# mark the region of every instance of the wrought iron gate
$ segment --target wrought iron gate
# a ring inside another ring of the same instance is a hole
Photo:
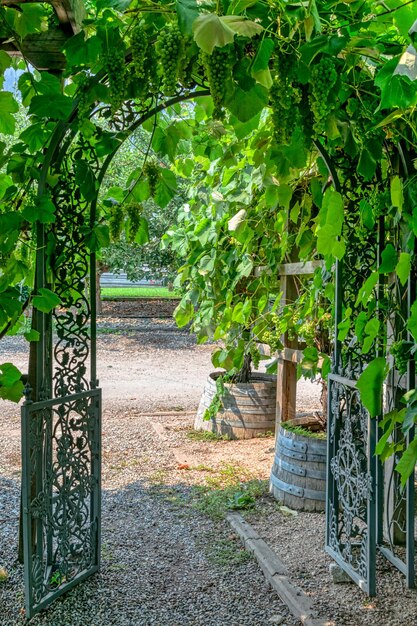
[[[376,594],[376,557],[379,552],[406,576],[407,585],[412,588],[415,583],[414,474],[410,477],[406,488],[401,488],[398,474],[394,469],[403,452],[398,451],[392,460],[383,464],[375,453],[380,431],[379,423],[387,413],[398,406],[398,400],[407,389],[415,388],[415,367],[413,358],[409,362],[407,376],[401,377],[393,367],[386,385],[384,397],[380,399],[381,415],[372,419],[361,401],[357,385],[357,380],[369,362],[376,357],[385,357],[389,342],[396,339],[395,316],[400,307],[405,307],[403,319],[409,318],[411,304],[415,299],[415,270],[405,287],[382,276],[374,284],[365,282],[380,265],[382,252],[387,242],[395,240],[395,233],[386,238],[384,218],[379,219],[378,232],[370,232],[364,237],[363,230],[355,220],[355,211],[348,208],[346,226],[349,245],[342,262],[336,264],[336,332],[333,371],[329,378],[328,411],[328,442],[326,520],[326,550],[360,587],[370,595]],[[368,352],[362,351],[353,323],[340,338],[341,328],[340,323],[349,311],[358,314],[358,297],[368,283],[367,297],[374,291],[376,305],[375,316],[380,320],[382,337],[378,337]],[[393,310],[392,319],[383,318],[379,306],[384,301],[385,313]],[[407,444],[413,439],[415,431],[411,430],[405,437]],[[394,437],[404,438],[400,427]]]
[[[74,164],[84,150],[91,162],[92,171],[98,164],[92,153],[77,140],[69,150],[65,130],[60,139],[63,144],[62,153],[58,152],[47,158],[39,186],[39,195],[51,193],[56,210],[54,224],[46,226],[38,224],[35,290],[41,294],[49,289],[59,296],[60,303],[51,314],[34,309],[34,329],[39,332],[39,341],[32,345],[32,356],[25,402],[22,408],[22,510],[26,617],[30,618],[72,587],[98,570],[100,561],[101,491],[101,394],[96,377],[95,278],[95,257],[88,244],[88,223],[93,229],[95,202],[83,197],[76,180]],[[52,191],[45,190],[45,178],[50,167],[62,176]]]
[[[22,497],[23,511],[26,613],[29,618],[76,584],[99,569],[100,557],[100,527],[101,391],[97,389],[60,398],[33,403],[28,397],[22,409],[22,435],[23,447],[22,470]]]

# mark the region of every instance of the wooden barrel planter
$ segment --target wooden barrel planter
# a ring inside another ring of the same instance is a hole
[[[223,407],[217,414],[215,418],[208,420],[204,420],[204,414],[209,407],[216,393],[216,378],[222,373],[216,372],[209,375],[204,390],[198,409],[194,426],[196,430],[205,430],[228,436],[232,439],[248,439],[267,432],[274,432],[275,428],[276,396],[276,376],[260,373],[252,373],[250,383],[225,383],[225,393],[222,399]]]
[[[326,441],[308,436],[300,435],[285,428],[285,422],[280,427],[278,432],[274,462],[270,478],[270,490],[275,498],[291,509],[309,511],[325,511],[326,461],[327,456]]]

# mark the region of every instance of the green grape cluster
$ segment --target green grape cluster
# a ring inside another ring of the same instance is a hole
[[[314,134],[313,128],[314,120],[310,107],[308,89],[305,85],[301,89],[301,100],[299,109],[300,113],[300,122],[304,137],[307,149],[310,145]]]
[[[220,120],[224,118],[224,112],[223,107],[226,94],[228,81],[231,79],[231,71],[233,62],[232,51],[230,47],[219,48],[215,47],[211,54],[201,53],[201,60],[208,82],[211,95],[213,100],[214,106],[212,117]]]
[[[142,80],[147,78],[149,70],[149,61],[148,57],[149,49],[149,43],[145,29],[140,25],[136,25],[132,31],[131,38],[132,64],[133,62],[134,74],[135,78]]]
[[[331,95],[338,78],[334,60],[328,56],[323,56],[317,64],[312,67],[311,74],[311,81],[312,89],[310,97],[310,104],[314,119],[314,130],[316,135],[320,135],[324,131],[326,119],[333,108]]]
[[[178,26],[173,24],[162,30],[158,36],[156,43],[156,50],[158,55],[159,69],[162,81],[161,87],[162,91],[165,95],[174,95],[176,91],[179,76],[181,71],[185,56],[185,40]]]
[[[383,118],[383,114],[376,112],[378,102],[372,94],[360,93],[355,98],[350,98],[347,102],[346,111],[349,116],[351,128],[357,142],[362,144],[367,138],[378,136],[382,139],[384,134],[384,130],[376,127],[379,121]]]
[[[124,215],[122,205],[116,203],[112,208],[112,210],[109,222],[109,226],[110,236],[113,241],[117,241],[120,237],[121,231],[122,231],[123,221]]]
[[[302,99],[302,93],[296,78],[296,60],[293,54],[280,53],[275,62],[273,82],[270,91],[270,103],[272,110],[272,120],[274,128],[274,138],[277,143],[282,144],[288,144],[290,141],[299,119],[299,105]]]
[[[150,194],[153,199],[156,194],[157,185],[159,180],[160,173],[159,168],[155,160],[151,160],[146,162],[143,169],[143,174],[147,177],[149,185]]]
[[[110,52],[104,55],[104,67],[107,73],[110,94],[111,106],[113,111],[117,110],[120,106],[125,98],[126,84],[126,71],[124,51],[123,47],[116,47]]]
[[[391,204],[390,190],[385,190],[385,191],[374,194],[372,198],[368,198],[372,208],[372,212],[374,219],[378,219],[380,217],[386,216],[389,211]]]
[[[412,358],[412,350],[414,346],[414,343],[409,341],[404,340],[400,340],[392,344],[390,348],[390,352],[394,359],[396,368],[401,375],[406,373],[409,360]]]
[[[282,349],[283,346],[279,335],[273,330],[266,330],[261,334],[259,338],[260,342],[265,344],[270,347],[272,352],[276,352]]]
[[[78,109],[77,114],[80,121],[85,119],[89,117],[90,109],[87,96],[88,92],[88,88],[89,80],[87,75],[83,74],[79,80],[78,95]]]
[[[134,241],[139,229],[140,225],[140,218],[143,212],[143,208],[141,204],[130,202],[126,207],[126,211],[129,222],[127,237],[128,242],[131,243]]]

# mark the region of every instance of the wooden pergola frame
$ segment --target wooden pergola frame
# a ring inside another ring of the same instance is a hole
[[[15,41],[9,38],[0,40],[0,48],[12,56],[19,57],[25,57],[29,63],[39,70],[48,70],[54,72],[61,72],[65,67],[66,61],[62,49],[67,40],[72,36],[80,32],[82,23],[86,16],[85,6],[83,0],[47,0],[42,4],[50,4],[53,8],[59,21],[59,25],[50,28],[45,32],[28,35],[21,41]],[[22,4],[37,3],[41,0],[0,0],[0,6],[17,8]]]

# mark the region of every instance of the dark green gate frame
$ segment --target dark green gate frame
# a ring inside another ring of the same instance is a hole
[[[72,587],[98,571],[100,563],[101,495],[101,393],[96,372],[96,313],[95,254],[88,249],[87,236],[96,223],[97,192],[93,198],[84,198],[77,183],[74,169],[81,156],[88,158],[88,163],[99,186],[111,161],[124,141],[147,120],[174,104],[208,95],[208,90],[199,89],[195,91],[182,91],[170,99],[149,99],[141,108],[133,102],[126,102],[118,114],[117,147],[101,162],[92,146],[71,127],[77,116],[78,100],[67,122],[58,123],[46,152],[37,195],[51,195],[56,208],[56,219],[53,225],[36,224],[37,247],[35,289],[50,288],[60,297],[61,305],[50,314],[34,310],[33,328],[39,332],[40,341],[31,344],[29,376],[22,413],[22,502],[26,617],[30,618]],[[48,188],[47,179],[49,172],[55,174],[59,180],[53,188]],[[103,74],[96,77],[95,83],[107,79]]]
[[[382,252],[387,242],[393,239],[394,232],[386,233],[384,217],[379,218],[377,233],[368,233],[365,239],[359,235],[360,229],[357,212],[349,210],[349,200],[345,220],[345,235],[348,245],[342,261],[337,261],[335,271],[335,339],[332,369],[328,385],[328,445],[326,503],[326,551],[359,586],[372,597],[376,594],[376,557],[379,552],[405,575],[408,588],[415,587],[415,548],[414,473],[409,479],[405,488],[401,488],[395,466],[401,458],[401,451],[390,464],[383,464],[376,455],[376,446],[380,433],[379,423],[383,417],[371,418],[360,397],[356,382],[367,365],[373,358],[386,355],[386,347],[381,339],[369,354],[363,354],[354,332],[350,331],[343,342],[338,339],[339,327],[344,311],[349,307],[355,312],[358,291],[368,277],[380,267]],[[416,267],[410,274],[406,288],[402,288],[397,279],[390,285],[380,276],[375,292],[377,306],[376,313],[381,323],[390,326],[383,317],[382,302],[389,302],[389,310],[394,311],[405,302],[407,320],[416,292]],[[393,368],[387,383],[387,390],[380,402],[385,414],[398,407],[398,397],[415,386],[415,361],[410,359],[405,381]],[[350,180],[346,183],[347,189],[341,185],[335,165],[321,145],[316,145],[326,165],[335,189],[348,199]],[[385,328],[388,339],[395,340],[397,331],[393,326],[391,333]],[[412,440],[415,432],[413,428],[404,439],[408,445]]]

